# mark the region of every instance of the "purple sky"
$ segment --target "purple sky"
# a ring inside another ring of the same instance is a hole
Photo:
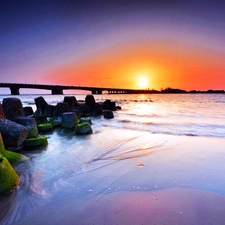
[[[0,82],[41,83],[47,83],[54,82],[50,76],[56,68],[72,63],[77,64],[82,63],[95,54],[97,58],[99,52],[106,52],[110,49],[116,48],[128,42],[139,43],[143,41],[152,41],[156,40],[173,41],[177,42],[177,46],[185,44],[196,46],[221,54],[225,54],[225,4],[218,1],[203,1],[199,0],[193,1],[184,0],[176,1],[86,1],[60,0],[50,1],[14,0],[1,0],[0,5]]]

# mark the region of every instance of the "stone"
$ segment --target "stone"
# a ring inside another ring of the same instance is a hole
[[[44,136],[40,136],[33,138],[29,138],[24,141],[23,145],[24,149],[31,150],[38,149],[36,148],[46,147],[48,145],[48,141],[46,137]]]
[[[49,132],[53,130],[53,126],[52,123],[42,123],[44,124],[40,124],[39,123],[38,128],[39,131],[44,133],[45,132]]]
[[[23,142],[27,137],[28,135],[28,131],[26,127],[19,124],[10,120],[6,119],[0,119],[0,130],[5,146],[9,147],[13,147],[17,148],[21,146],[22,146]]]
[[[25,106],[27,107],[23,107],[24,112],[25,116],[30,116],[34,114],[33,108],[30,106]]]
[[[89,106],[91,106],[95,105],[96,101],[95,103],[95,99],[93,95],[87,95],[85,98],[85,104]]]
[[[37,123],[35,118],[29,118],[23,117],[25,118],[19,118],[15,121],[18,123],[24,126],[28,129],[28,136],[27,138],[37,137],[38,135],[38,130]]]
[[[23,117],[25,116],[21,100],[17,98],[4,98],[2,104],[3,110],[5,114],[6,119],[8,119],[15,122],[15,120],[19,117]]]
[[[11,162],[19,161],[23,161],[28,159],[29,158],[24,155],[20,154],[16,152],[10,151],[6,149],[5,148],[1,133],[0,131],[0,155],[2,155],[7,158],[8,161]]]
[[[61,126],[64,128],[75,128],[78,122],[77,116],[75,112],[65,112],[67,113],[63,113],[62,116],[62,122]]]
[[[88,122],[83,122],[85,123],[81,123],[76,126],[75,133],[78,134],[82,135],[86,134],[90,134],[93,133],[91,126]]]
[[[46,115],[35,115],[34,114],[33,119],[34,117],[38,125],[40,124],[47,123],[47,119]]]
[[[109,119],[114,118],[114,115],[112,111],[110,110],[104,110],[103,112],[104,118]]]
[[[41,114],[44,114],[45,107],[49,106],[48,105],[48,104],[42,96],[39,97],[34,99],[36,105],[37,111],[39,109]]]
[[[0,104],[0,119],[5,119],[6,118],[3,110],[2,104]]]
[[[111,110],[115,111],[116,109],[116,103],[111,101],[112,100],[107,99],[102,105],[102,109],[105,110]]]
[[[65,96],[63,102],[68,103],[69,107],[69,111],[74,111],[75,109],[76,104],[77,106],[77,101],[75,97],[76,96]]]
[[[46,115],[46,117],[53,117],[54,113],[55,109],[56,111],[56,106],[52,105],[49,105],[45,107],[44,111],[44,115]]]
[[[19,177],[9,162],[4,156],[0,155],[0,195],[4,195],[10,192],[11,192],[12,189],[18,185],[19,185],[20,181],[20,179]]]
[[[62,116],[63,113],[68,112],[69,112],[69,104],[65,102],[59,102],[61,103],[57,103],[55,113],[54,111],[54,115],[55,117]]]
[[[92,121],[91,121],[90,117],[81,117],[79,121],[81,123],[87,122],[91,125],[92,125]]]

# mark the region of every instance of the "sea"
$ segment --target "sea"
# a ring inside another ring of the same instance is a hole
[[[114,119],[106,119],[102,116],[91,117],[93,134],[82,136],[78,136],[73,133],[64,135],[56,130],[46,134],[49,143],[46,148],[32,151],[19,150],[21,153],[29,157],[27,161],[13,165],[20,177],[20,185],[9,195],[0,198],[0,224],[25,224],[25,219],[44,209],[48,215],[48,210],[58,204],[62,204],[69,201],[68,195],[79,198],[81,202],[88,201],[89,197],[96,199],[105,194],[121,191],[131,192],[135,191],[150,192],[158,188],[165,189],[175,186],[214,192],[218,194],[225,195],[224,187],[225,183],[224,177],[218,176],[218,183],[212,173],[207,181],[200,177],[204,177],[208,170],[209,164],[204,164],[200,169],[198,162],[191,157],[181,165],[178,160],[169,167],[170,156],[176,158],[175,154],[170,154],[174,146],[170,140],[187,137],[192,138],[200,138],[202,144],[205,138],[220,140],[225,139],[225,94],[103,94],[94,96],[96,102],[103,102],[108,99],[116,102],[116,106],[120,106],[121,110],[114,111]],[[78,101],[84,101],[87,94],[52,95],[48,94],[23,94],[18,96],[0,95],[0,103],[4,98],[13,97],[19,98],[24,106],[30,106],[36,111],[34,99],[40,96],[44,97],[48,104],[54,105],[63,101],[65,96],[75,96]],[[148,170],[154,171],[150,178],[146,174],[139,175],[141,167],[148,174]],[[153,160],[150,168],[146,169],[147,160]],[[183,172],[177,172],[182,165],[186,168]],[[225,158],[217,153],[215,160]],[[167,157],[168,162],[161,162],[162,158]],[[52,216],[58,213],[50,210]],[[174,175],[167,177],[169,171]],[[191,169],[196,166],[198,172]],[[58,220],[59,224],[65,222]],[[71,222],[67,224],[80,224]],[[36,220],[33,224],[39,224]],[[217,182],[215,186],[211,184]],[[223,174],[225,169],[223,166]]]

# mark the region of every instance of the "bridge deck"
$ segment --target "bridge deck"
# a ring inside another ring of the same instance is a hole
[[[110,94],[124,94],[143,93],[150,93],[150,91],[148,90],[127,89],[117,88],[97,87],[77,86],[56,85],[42,84],[34,84],[14,83],[0,83],[0,87],[3,88],[9,88],[11,92],[12,95],[20,95],[19,90],[22,88],[32,89],[36,89],[51,90],[52,94],[63,94],[63,90],[84,90],[91,91],[92,94],[102,94],[104,90],[105,91],[106,91]]]

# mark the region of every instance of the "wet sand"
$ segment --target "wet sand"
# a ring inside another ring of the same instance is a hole
[[[71,225],[78,224],[105,224],[110,225],[121,224],[165,224],[169,225],[176,224],[194,224],[215,225],[224,224],[225,218],[225,140],[216,138],[179,136],[155,135],[148,135],[149,139],[166,140],[165,144],[156,151],[141,157],[136,156],[127,158],[116,159],[100,168],[94,169],[81,174],[71,175],[57,183],[58,189],[49,196],[42,193],[40,197],[41,204],[37,207],[33,207],[28,205],[17,216],[14,208],[14,224],[67,224]],[[15,201],[19,201],[19,189],[16,198],[10,203],[15,205]],[[20,207],[23,207],[24,202],[20,202]]]

